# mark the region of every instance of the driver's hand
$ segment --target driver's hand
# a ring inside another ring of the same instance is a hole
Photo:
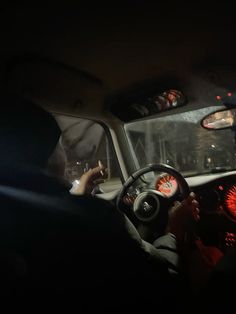
[[[97,184],[104,182],[104,180],[106,177],[107,172],[105,167],[104,167],[100,161],[99,161],[97,167],[90,169],[86,172],[80,177],[79,183],[76,188],[72,188],[71,193],[77,195],[91,194],[91,193]]]
[[[192,222],[200,220],[199,219],[199,204],[197,200],[196,199],[196,195],[192,192],[191,192],[187,199],[181,202],[175,202],[174,206],[170,209],[169,214],[169,219],[167,229],[168,232],[170,232],[175,235],[177,239],[180,243],[183,242],[186,232],[190,229]]]

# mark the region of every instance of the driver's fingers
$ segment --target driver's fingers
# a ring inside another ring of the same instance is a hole
[[[185,200],[181,202],[183,203],[175,202],[174,206],[174,210],[177,210],[182,208],[183,212],[184,210],[186,215],[190,214],[194,219],[195,221],[199,221],[200,218],[199,213],[199,202],[195,199],[196,195],[194,193],[190,193],[192,194]]]
[[[190,209],[191,207],[192,215],[195,221],[199,221],[200,219],[199,213],[200,213],[199,207],[199,203],[196,199],[192,199],[190,204],[189,205]]]
[[[194,211],[196,211],[199,215],[200,211],[198,207],[194,209],[196,210]]]
[[[89,178],[92,180],[98,179],[104,177],[105,177],[106,173],[106,169],[103,165],[103,167],[98,166],[94,168],[89,170],[88,173]]]
[[[198,208],[199,207],[199,203],[195,198],[193,201],[192,199],[191,205],[194,207]]]
[[[196,194],[192,192],[191,192],[187,198],[183,201],[183,205],[184,204],[188,206],[195,207],[199,207],[199,203],[196,199]]]
[[[196,199],[196,194],[193,192],[192,191],[186,199],[187,202],[190,203],[194,200]]]
[[[200,213],[199,208],[195,208],[195,211],[194,209],[192,213],[194,220],[198,222],[200,219],[199,211]]]

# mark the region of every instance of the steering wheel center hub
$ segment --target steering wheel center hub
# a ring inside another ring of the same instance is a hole
[[[158,198],[158,195],[153,191],[146,191],[141,193],[140,193],[135,200],[133,207],[134,213],[137,218],[142,221],[150,221],[154,219],[158,214],[160,210],[160,202]]]

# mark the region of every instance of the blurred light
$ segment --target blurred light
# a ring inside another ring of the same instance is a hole
[[[231,91],[230,93],[229,91],[227,94],[228,97],[231,97],[232,95]]]
[[[234,184],[228,191],[225,198],[225,202],[228,210],[231,215],[235,220],[236,216],[236,187]]]
[[[236,234],[232,233],[226,232],[225,237],[225,241],[227,246],[232,247],[234,247],[236,242]]]
[[[210,146],[213,148],[215,148],[215,145],[213,144]]]
[[[219,187],[218,185],[218,189],[222,191],[224,190],[224,188],[221,184]]]
[[[216,98],[216,100],[221,100],[221,96],[217,95]]]

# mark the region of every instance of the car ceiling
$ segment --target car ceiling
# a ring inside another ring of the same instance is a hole
[[[68,83],[64,89],[65,97],[61,95],[62,87],[58,88],[58,81],[54,78],[60,76],[58,72],[46,82],[54,92],[53,102],[58,102],[59,98],[66,102],[73,104],[80,99],[79,93],[81,82],[81,73],[91,75],[92,81],[88,77],[87,84],[82,85],[83,89],[88,89],[88,93],[83,96],[93,102],[88,96],[92,85],[92,90],[97,103],[103,103],[104,99],[108,95],[121,91],[142,81],[159,78],[168,75],[174,76],[186,83],[190,76],[201,73],[207,79],[212,76],[214,65],[224,65],[234,72],[235,62],[234,58],[236,45],[233,40],[235,28],[230,8],[215,5],[207,7],[199,5],[194,8],[192,4],[187,6],[178,2],[178,5],[168,4],[147,4],[143,1],[128,2],[124,5],[103,5],[100,1],[99,5],[74,3],[69,1],[49,7],[36,2],[20,4],[11,0],[10,3],[0,6],[1,40],[1,52],[2,86],[6,81],[6,64],[20,56],[41,58],[59,65],[61,70],[61,77],[68,78]],[[232,88],[224,85],[224,79],[213,83],[227,89]],[[41,66],[41,72],[45,75],[43,71]],[[39,76],[39,72],[34,72]]]

